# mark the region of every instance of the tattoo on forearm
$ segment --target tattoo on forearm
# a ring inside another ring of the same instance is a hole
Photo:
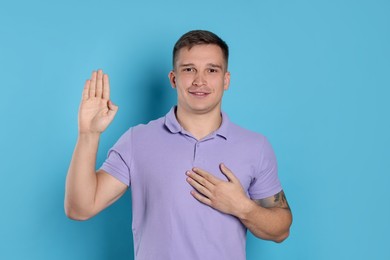
[[[280,193],[278,193],[274,195],[274,202],[277,203],[279,202],[280,198]]]
[[[283,208],[289,210],[290,210],[290,208],[285,195],[283,191],[282,191],[272,196],[274,197],[269,197],[264,199],[254,200],[257,204],[263,207],[268,208],[276,208],[274,207]]]

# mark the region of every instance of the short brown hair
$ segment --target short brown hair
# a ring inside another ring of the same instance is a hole
[[[222,49],[223,54],[226,64],[226,69],[228,64],[229,49],[227,44],[219,37],[215,34],[209,31],[203,30],[192,30],[182,35],[176,43],[173,49],[173,58],[172,62],[173,64],[173,68],[175,68],[177,53],[180,49],[187,47],[189,49],[196,45],[209,44],[214,44],[218,46]]]

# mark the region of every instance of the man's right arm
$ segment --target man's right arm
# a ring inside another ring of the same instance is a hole
[[[102,170],[96,171],[96,156],[101,133],[106,129],[113,119],[118,109],[109,99],[109,95],[110,91],[108,77],[100,70],[97,72],[93,72],[91,79],[86,82],[83,92],[79,113],[79,133],[77,142],[69,168],[66,181],[65,202],[65,211],[67,216],[72,219],[79,220],[85,220],[90,218],[98,213],[121,197],[127,189],[127,186]]]

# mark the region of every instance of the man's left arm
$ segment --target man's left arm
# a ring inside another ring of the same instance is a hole
[[[228,181],[221,180],[204,170],[198,168],[194,168],[187,172],[187,181],[195,190],[190,193],[201,202],[211,207],[224,213],[232,215],[236,217],[257,237],[267,240],[271,240],[277,242],[281,242],[287,238],[289,234],[289,229],[292,222],[292,214],[283,190],[273,196],[264,199],[256,200],[252,200],[248,198],[240,182],[234,174],[222,163],[220,167],[222,173],[227,177]]]

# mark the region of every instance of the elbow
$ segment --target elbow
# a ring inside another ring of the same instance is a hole
[[[286,221],[287,226],[286,226],[281,230],[282,232],[277,236],[272,240],[277,243],[281,243],[287,239],[289,237],[290,233],[290,228],[292,224],[292,217],[291,212],[288,219],[288,221]]]
[[[290,232],[288,229],[286,232],[279,236],[272,240],[277,243],[281,243],[286,240],[289,236]]]
[[[65,210],[65,214],[69,219],[79,221],[85,221],[93,217],[93,214],[87,214],[84,212],[83,212],[76,210],[72,207],[68,205],[65,205],[64,210]]]
[[[66,215],[69,219],[77,221],[85,221],[91,218],[91,217],[86,216],[73,213],[65,212]]]
[[[277,243],[281,243],[288,238],[290,233],[289,229],[288,229],[282,233],[281,232],[277,234],[257,234],[253,233],[257,238],[265,240],[270,241]]]

